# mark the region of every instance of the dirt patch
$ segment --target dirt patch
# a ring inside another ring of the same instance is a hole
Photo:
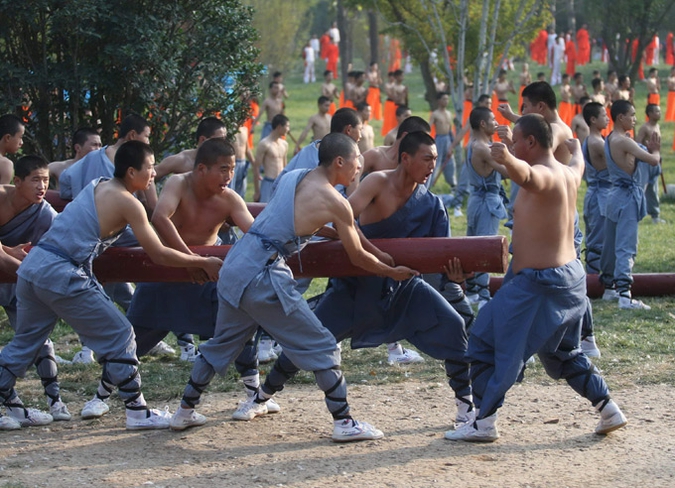
[[[278,397],[283,412],[243,423],[229,420],[241,393],[206,394],[201,411],[209,417],[207,426],[178,433],[168,431],[126,432],[121,407],[100,420],[57,423],[47,427],[0,433],[4,442],[0,446],[0,486],[212,487],[229,486],[359,487],[456,486],[481,487],[630,487],[648,484],[652,487],[675,486],[675,387],[661,385],[638,387],[613,393],[629,420],[629,426],[606,437],[593,435],[597,418],[591,407],[564,384],[546,385],[525,384],[513,387],[499,416],[500,440],[487,446],[448,442],[442,438],[455,411],[447,386],[410,381],[398,385],[350,387],[350,400],[355,417],[369,421],[387,434],[382,441],[338,445],[330,442],[331,423],[320,392],[314,386],[292,385]],[[71,411],[78,412],[82,405],[71,403]]]

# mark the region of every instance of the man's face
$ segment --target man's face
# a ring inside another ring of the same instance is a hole
[[[343,167],[345,171],[346,179],[344,179],[348,182],[344,185],[346,186],[353,182],[356,176],[360,171],[362,166],[361,161],[361,155],[359,150],[356,147],[352,154],[348,157],[343,159]]]
[[[18,177],[14,177],[14,183],[17,193],[34,205],[42,202],[48,188],[49,182],[49,170],[45,168],[33,170],[26,178],[22,179]]]
[[[406,170],[416,183],[423,184],[432,176],[436,163],[438,155],[436,145],[429,145],[421,144],[416,152],[412,154],[403,153],[401,163],[406,165]]]
[[[143,131],[139,133],[132,131],[133,135],[129,140],[135,140],[140,141],[146,144],[149,144],[149,139],[151,132],[150,126],[146,126]]]
[[[513,148],[514,155],[518,158],[527,161],[526,157],[528,153],[528,141],[524,138],[520,128],[517,124],[514,129],[512,134]]]
[[[134,170],[134,187],[140,190],[147,189],[154,178],[156,174],[154,169],[155,161],[154,155],[150,155],[146,157],[146,158],[140,170]]]
[[[87,139],[84,144],[80,145],[76,144],[75,147],[76,155],[77,159],[81,159],[89,153],[102,147],[101,139],[99,135],[89,135]]]
[[[522,115],[532,114],[539,113],[539,112],[536,105],[532,104],[528,97],[523,97],[522,108]]]
[[[651,110],[650,115],[650,120],[656,122],[658,122],[661,118],[661,110],[659,106],[657,106]]]
[[[498,125],[499,125],[495,117],[493,112],[488,113],[488,118],[486,122],[485,120],[485,127],[484,132],[488,135],[493,135],[497,129]]]
[[[359,112],[359,113],[361,117],[364,122],[370,120],[371,115],[372,113],[372,109],[370,106],[366,106],[363,110]]]
[[[19,129],[16,133],[12,135],[6,134],[4,138],[6,142],[5,146],[7,154],[16,154],[23,145],[23,138],[25,131],[25,126],[21,125],[20,124]]]
[[[319,112],[322,114],[327,114],[330,108],[330,101],[326,101],[319,105]]]
[[[359,122],[356,126],[348,126],[345,132],[345,134],[349,136],[351,138],[357,143],[361,140],[362,134],[363,124]]]
[[[233,177],[236,163],[234,154],[231,156],[222,156],[218,158],[217,163],[209,167],[205,167],[205,172],[208,188],[213,193],[221,193],[225,192]]]

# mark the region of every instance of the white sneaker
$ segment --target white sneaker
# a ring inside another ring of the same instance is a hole
[[[49,424],[53,421],[53,417],[49,414],[33,408],[26,408],[22,406],[11,407],[7,406],[6,408],[7,416],[11,417],[19,423],[21,427],[32,426],[40,426]]]
[[[267,402],[261,403],[256,403],[252,397],[244,401],[239,403],[238,408],[233,412],[232,417],[233,420],[248,421],[252,420],[258,416],[266,415],[268,412]]]
[[[389,351],[388,358],[388,363],[392,365],[397,364],[409,364],[420,363],[424,362],[424,358],[420,354],[413,350],[402,348],[399,344],[399,348]]]
[[[471,304],[475,304],[479,303],[480,299],[481,299],[479,295],[476,293],[469,293],[471,294],[466,294],[466,298],[469,302]]]
[[[606,288],[603,293],[602,300],[610,301],[619,299],[619,293],[615,290],[617,289],[610,288]]]
[[[72,416],[68,410],[67,406],[62,401],[58,401],[53,404],[50,408],[50,413],[54,421],[67,421],[71,420]]]
[[[595,433],[601,435],[605,435],[613,431],[623,427],[627,424],[627,419],[613,400],[610,400],[605,406],[600,413],[602,418],[596,427]]]
[[[453,212],[453,216],[456,217],[462,217],[463,215],[462,211],[460,207],[455,207]]]
[[[96,362],[94,356],[93,351],[87,347],[83,346],[81,351],[77,352],[74,356],[72,362],[74,364],[92,364]]]
[[[268,412],[269,414],[278,413],[282,410],[281,409],[277,402],[272,398],[270,398],[265,402],[267,407]]]
[[[277,357],[280,356],[283,351],[282,346],[278,343],[275,341],[273,346],[273,350]]]
[[[472,396],[468,396],[463,398],[468,401],[461,400],[458,398],[455,399],[455,403],[457,408],[457,412],[454,424],[454,429],[457,430],[468,423],[473,423],[475,420],[475,416],[476,412],[472,400]]]
[[[72,364],[72,361],[67,360],[56,354],[54,356],[56,364]]]
[[[204,425],[207,421],[205,416],[196,412],[194,409],[184,409],[180,407],[171,418],[170,425],[171,430],[180,431],[187,429],[185,428]]]
[[[135,418],[130,416],[130,411],[127,412],[126,425],[126,430],[147,430],[164,429],[169,428],[172,417],[171,413],[167,410],[147,409],[145,412],[145,416],[141,418]]]
[[[81,412],[82,419],[90,419],[99,418],[109,412],[109,407],[106,402],[96,397],[89,401],[86,402]]]
[[[653,217],[652,219],[652,223],[655,224],[665,224],[666,222],[665,220],[660,218],[661,217]]]
[[[623,296],[619,298],[619,309],[640,310],[649,310],[652,308],[641,301]]]
[[[275,353],[273,347],[275,342],[271,339],[261,339],[259,342],[257,351],[259,363],[266,363],[271,362],[277,359],[277,355]]]
[[[198,354],[198,348],[193,344],[189,344],[186,346],[181,346],[181,351],[180,360],[183,361],[194,363]]]
[[[175,349],[170,346],[164,341],[160,341],[157,345],[152,348],[147,354],[151,356],[172,355],[176,353]]]
[[[496,414],[493,415],[484,419],[476,420],[475,422],[466,424],[457,430],[446,432],[444,437],[448,440],[472,442],[493,442],[500,437],[495,424],[496,422]]]
[[[589,357],[596,358],[601,357],[601,353],[599,349],[596,344],[595,338],[593,335],[589,335],[581,340],[581,349],[584,354]]]
[[[10,416],[6,416],[0,415],[0,430],[4,430],[6,431],[13,430],[17,430],[21,428],[21,424],[16,420]]]
[[[335,442],[348,442],[366,440],[377,440],[384,437],[384,433],[373,426],[365,422],[360,422],[353,419],[346,419],[341,421],[336,421],[334,425],[334,430],[332,436],[332,440]]]

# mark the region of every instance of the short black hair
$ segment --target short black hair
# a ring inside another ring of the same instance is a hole
[[[475,103],[479,104],[482,102],[483,102],[486,100],[491,100],[491,96],[487,94],[481,94],[478,98],[477,102]]]
[[[623,84],[625,81],[629,79],[628,75],[623,74],[618,77],[618,81],[619,85]]]
[[[598,118],[605,109],[603,105],[597,102],[590,102],[584,106],[582,111],[583,117],[587,125],[591,126],[591,118]]]
[[[363,101],[356,104],[355,109],[356,107],[357,112],[359,112],[363,111],[366,107],[370,107],[370,105],[367,101]]]
[[[13,114],[6,114],[1,116],[0,117],[0,138],[8,134],[13,137],[19,131],[22,126],[25,126],[21,118]]]
[[[200,164],[210,167],[217,163],[220,157],[235,157],[235,150],[231,143],[225,139],[221,138],[213,138],[205,141],[198,149],[196,154],[194,166],[195,168]]]
[[[48,169],[48,161],[41,156],[37,155],[27,155],[18,159],[14,165],[14,176],[23,180],[27,177],[34,171],[38,169]]]
[[[422,131],[415,131],[409,132],[403,137],[399,146],[398,155],[398,161],[400,164],[403,153],[411,155],[416,154],[422,144],[430,146],[435,145],[435,140],[430,136],[428,132]]]
[[[599,87],[603,81],[601,78],[593,78],[591,82],[592,88],[595,89]]]
[[[396,139],[400,139],[405,132],[409,133],[421,131],[428,134],[431,132],[431,128],[427,121],[422,118],[418,116],[411,116],[404,120],[399,127]]]
[[[122,121],[119,131],[119,138],[122,139],[126,137],[131,131],[135,131],[136,133],[141,134],[149,125],[147,121],[142,117],[136,114],[128,114]]]
[[[324,77],[328,75],[328,74],[332,74],[332,71],[330,70],[325,70],[323,74]]]
[[[659,108],[659,105],[655,104],[647,104],[645,111],[645,113],[648,117],[655,109]]]
[[[489,108],[480,106],[472,109],[469,118],[470,125],[473,130],[478,130],[482,121],[487,122],[489,118],[489,114],[493,112]]]
[[[408,111],[410,111],[410,109],[409,107],[405,105],[400,104],[398,105],[397,105],[395,113],[396,117],[399,117],[403,115]]]
[[[320,166],[329,166],[338,157],[348,158],[359,149],[354,140],[348,136],[340,132],[331,132],[322,139],[320,144],[318,154]]]
[[[540,102],[544,102],[546,106],[553,110],[557,108],[557,102],[555,93],[550,85],[544,81],[536,81],[523,88],[522,97],[528,99],[532,104],[536,104]]]
[[[526,137],[533,136],[536,142],[545,149],[549,149],[552,148],[552,133],[550,125],[542,115],[538,114],[529,114],[521,117],[516,123],[515,127],[519,127],[523,136]]]
[[[439,100],[444,96],[447,95],[449,96],[449,93],[444,91],[440,91],[442,92],[437,92],[436,99]]]
[[[612,121],[615,122],[619,115],[624,115],[628,113],[633,104],[626,100],[620,99],[613,102],[611,106],[610,113]]]
[[[338,110],[332,115],[331,122],[330,133],[342,133],[347,126],[355,127],[361,123],[362,123],[362,119],[354,109],[344,107]]]
[[[276,129],[279,125],[284,125],[289,122],[289,118],[282,114],[278,114],[276,115],[275,115],[271,122],[272,130]]]
[[[73,149],[76,144],[81,146],[86,143],[90,136],[98,136],[99,134],[94,128],[88,127],[83,127],[76,130],[73,135],[72,141]]]
[[[329,98],[324,96],[320,96],[317,101],[317,105],[321,105],[327,102],[330,102],[330,100]]]
[[[117,151],[114,160],[115,167],[114,174],[115,178],[123,179],[126,175],[128,168],[133,168],[137,170],[141,169],[147,157],[154,154],[152,148],[147,144],[141,141],[134,140],[123,143]]]
[[[196,138],[198,142],[202,136],[207,139],[211,138],[215,132],[221,129],[226,127],[225,123],[217,117],[213,116],[209,116],[204,118],[199,122],[196,133]]]

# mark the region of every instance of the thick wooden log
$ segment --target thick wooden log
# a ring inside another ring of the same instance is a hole
[[[503,273],[506,269],[508,252],[506,238],[502,236],[485,237],[433,238],[397,239],[377,239],[372,241],[374,245],[391,255],[398,264],[405,265],[424,273],[435,273],[443,271],[443,267],[451,257],[459,257],[465,271],[479,271]],[[141,248],[110,248],[94,262],[94,272],[101,282],[184,282],[191,281],[185,269],[161,266],[154,263]],[[309,243],[301,253],[300,260],[296,254],[288,261],[296,277],[336,277],[369,275],[366,271],[351,264],[340,241]],[[196,254],[224,258],[229,250],[230,246],[206,246],[191,248]],[[0,282],[8,282],[15,281],[15,277],[0,274]]]
[[[645,274],[633,274],[634,281],[631,292],[633,296],[664,296],[675,295],[675,274],[671,273],[649,273]],[[591,298],[600,298],[604,292],[604,288],[601,284],[598,275],[592,274],[587,276],[587,295]],[[490,288],[492,295],[499,289],[503,281],[502,277],[491,277],[490,282]]]
[[[55,190],[47,190],[45,198],[57,212],[62,212],[65,207],[71,200],[65,200],[61,198],[59,192]],[[247,206],[252,215],[255,217],[260,213],[266,204],[262,203],[247,202]]]

